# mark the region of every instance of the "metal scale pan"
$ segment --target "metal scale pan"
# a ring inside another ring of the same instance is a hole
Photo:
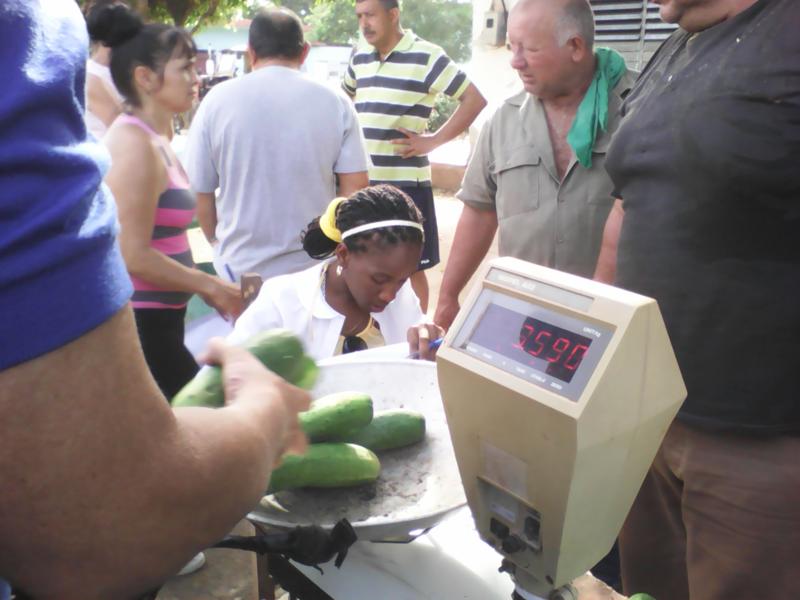
[[[314,398],[331,393],[352,390],[371,394],[376,411],[394,408],[404,408],[421,412],[426,416],[426,440],[410,447],[378,453],[382,467],[380,477],[375,484],[355,488],[290,490],[267,496],[247,517],[252,521],[276,528],[291,528],[297,525],[317,524],[328,528],[341,518],[347,518],[355,528],[360,541],[410,541],[466,502],[440,396],[435,364],[427,361],[374,359],[366,361],[321,364],[319,382],[313,391]]]

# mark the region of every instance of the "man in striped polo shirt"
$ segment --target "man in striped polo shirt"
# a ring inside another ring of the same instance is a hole
[[[361,32],[371,48],[359,49],[352,58],[343,81],[343,88],[354,100],[372,164],[369,170],[370,184],[388,183],[400,188],[410,196],[421,211],[425,220],[425,244],[419,270],[410,280],[425,312],[428,302],[428,284],[424,271],[439,263],[438,233],[431,184],[431,170],[427,155],[433,150],[466,130],[487,103],[482,95],[440,47],[419,38],[409,30],[405,31],[400,27],[400,12],[397,0],[356,0],[356,12]],[[436,132],[426,133],[425,129],[436,98],[441,92],[458,100],[459,106],[449,120]]]

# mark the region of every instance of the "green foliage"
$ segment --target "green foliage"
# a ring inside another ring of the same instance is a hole
[[[401,0],[401,23],[404,28],[410,28],[420,37],[442,47],[451,59],[458,63],[466,62],[471,56],[472,9],[471,3],[464,3],[453,0]]]
[[[462,63],[468,60],[471,55],[471,37],[472,9],[471,4],[459,2],[455,0],[401,0],[401,23],[404,28],[411,29],[422,38],[441,46],[455,62]],[[313,7],[307,21],[311,28],[310,39],[324,43],[339,44],[354,43],[358,35],[358,27],[355,15],[354,0],[317,0]]]
[[[203,26],[213,24],[228,23],[250,5],[249,0],[147,0],[150,19],[162,22],[171,22],[177,25],[189,28],[193,33]]]
[[[312,6],[314,4],[314,0],[275,0],[275,3],[279,6],[287,8],[291,10],[304,19],[310,15]]]
[[[431,115],[428,121],[427,129],[430,131],[437,131],[450,117],[458,106],[459,102],[441,93],[436,99]]]
[[[355,5],[354,0],[317,0],[311,9],[311,13],[306,20],[311,29],[308,36],[310,41],[332,44],[353,44],[357,39],[358,25],[355,13]]]
[[[301,19],[305,19],[310,13],[314,0],[250,0],[249,7],[243,14],[244,18],[250,19],[254,18],[258,10],[263,7],[281,7],[290,9],[298,15]]]
[[[193,33],[205,25],[227,23],[250,7],[252,0],[125,0],[125,3],[141,14],[146,21],[169,23],[188,28]],[[84,12],[88,10],[95,0],[75,0]]]

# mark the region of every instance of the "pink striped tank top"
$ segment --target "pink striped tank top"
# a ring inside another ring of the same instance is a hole
[[[166,187],[159,197],[155,216],[151,247],[187,267],[194,267],[187,231],[195,215],[196,203],[195,195],[191,191],[187,175],[178,161],[166,147],[166,141],[139,118],[128,114],[124,114],[117,117],[124,123],[128,123],[139,127],[146,131],[156,142],[165,166],[168,178]],[[131,278],[134,288],[132,303],[133,308],[145,308],[178,309],[184,307],[192,295],[191,293],[164,289],[132,275]]]

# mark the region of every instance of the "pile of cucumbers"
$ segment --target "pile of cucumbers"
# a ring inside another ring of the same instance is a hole
[[[373,401],[368,395],[358,392],[342,392],[319,398],[313,402],[309,411],[300,414],[300,423],[311,444],[303,456],[291,455],[284,457],[282,464],[272,473],[268,492],[304,487],[348,487],[376,481],[380,472],[380,462],[375,453],[405,446],[419,442],[425,438],[425,418],[421,413],[407,410],[389,410],[373,413]],[[318,369],[314,361],[304,353],[302,343],[290,330],[274,329],[254,335],[244,346],[268,368],[291,383],[305,389],[312,388],[317,379]],[[218,408],[224,405],[222,375],[219,367],[213,366],[202,369],[171,401],[172,407],[197,407]]]
[[[372,398],[362,392],[346,391],[327,395],[314,401],[309,411],[299,414],[300,425],[311,443],[305,455],[287,455],[280,466],[272,472],[268,493],[303,487],[321,487],[326,488],[355,486],[375,481],[380,473],[380,462],[376,452],[403,447],[422,441],[425,436],[425,417],[419,412],[399,409],[374,412]]]

